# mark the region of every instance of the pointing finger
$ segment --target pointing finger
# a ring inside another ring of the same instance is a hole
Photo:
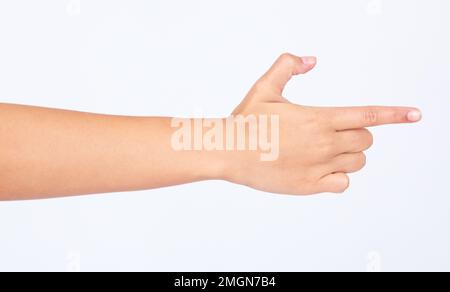
[[[367,107],[337,108],[332,110],[333,124],[336,130],[342,130],[355,129],[378,126],[390,124],[413,123],[420,121],[422,117],[422,113],[417,108],[401,107],[392,107],[371,106]]]

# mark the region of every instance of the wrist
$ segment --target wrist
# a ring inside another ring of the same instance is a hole
[[[178,157],[177,160],[182,161],[181,166],[192,181],[213,180],[223,180],[226,174],[227,164],[226,153],[223,143],[223,137],[225,133],[222,131],[225,119],[196,119],[172,118],[170,122],[170,145],[173,155]]]
[[[229,180],[232,167],[235,163],[235,151],[231,150],[227,146],[226,119],[222,118],[217,119],[205,119],[195,120],[198,124],[202,123],[202,147],[201,154],[203,158],[201,166],[202,171],[201,175],[203,180]],[[194,137],[195,139],[195,132]]]

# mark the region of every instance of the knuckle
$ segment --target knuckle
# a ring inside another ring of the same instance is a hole
[[[358,163],[358,165],[360,168],[361,169],[365,167],[367,163],[367,158],[365,154],[364,153],[360,153],[362,154],[359,154]]]
[[[367,149],[368,149],[373,146],[374,141],[374,137],[372,133],[368,130],[367,129],[363,129],[361,133],[362,133],[362,140]]]
[[[341,183],[338,187],[336,193],[343,193],[349,189],[350,185],[350,180],[348,176],[346,175],[344,175]]]
[[[287,52],[286,52],[282,54],[281,53],[280,59],[292,59],[294,56],[291,54]]]
[[[403,112],[399,111],[394,111],[391,113],[392,119],[395,122],[403,122],[407,121],[407,117],[406,116]]]
[[[362,117],[364,122],[369,124],[373,124],[377,123],[379,119],[379,115],[378,111],[374,108],[372,107],[370,107],[363,111],[363,117]]]
[[[338,174],[334,175],[336,176],[333,180],[328,182],[327,184],[323,186],[323,192],[329,192],[338,194],[343,193],[350,187],[350,179],[348,175],[344,173],[340,173],[342,174]]]
[[[369,131],[367,129],[367,143],[369,148],[373,146],[374,142],[374,138],[373,134]]]
[[[285,63],[290,66],[295,66],[298,62],[298,58],[293,55],[289,53],[284,53],[280,56],[279,60],[284,63]]]
[[[366,163],[366,156],[365,154],[361,152],[362,153],[357,153],[353,155],[351,165],[355,167],[353,168],[357,168],[359,169],[363,167]]]

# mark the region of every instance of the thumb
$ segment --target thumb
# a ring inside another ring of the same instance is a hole
[[[317,61],[316,57],[298,57],[291,54],[285,54],[281,55],[270,69],[259,81],[260,85],[266,86],[281,96],[285,87],[292,77],[297,75],[304,74],[308,72],[313,69],[316,65]]]

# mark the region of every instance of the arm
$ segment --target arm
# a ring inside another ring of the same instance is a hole
[[[174,151],[171,146],[171,118],[128,117],[101,115],[60,110],[2,104],[0,108],[0,180],[0,199],[30,199],[47,197],[148,189],[180,184],[219,177],[221,162],[220,158],[212,153],[199,151]]]
[[[373,137],[365,127],[389,124],[418,122],[422,115],[415,108],[397,107],[320,108],[294,105],[281,96],[284,88],[292,76],[306,73],[315,67],[316,59],[311,57],[299,58],[285,53],[255,85],[233,113],[233,117],[276,117],[267,134],[272,146],[276,147],[276,156],[262,160],[261,151],[265,147],[238,149],[236,140],[230,144],[231,148],[218,147],[214,149],[196,148],[181,150],[173,144],[174,130],[171,118],[135,117],[111,116],[4,104],[0,106],[0,200],[19,199],[32,199],[63,196],[149,189],[212,179],[221,179],[269,192],[298,195],[332,192],[339,193],[345,191],[349,185],[348,173],[356,172],[363,168],[366,162],[364,152],[373,144]],[[234,118],[213,120],[195,120],[207,126],[201,129],[203,136],[214,123],[236,122]],[[245,141],[252,141],[250,127],[246,124]],[[214,127],[219,132],[226,136],[224,128]],[[189,129],[189,134],[196,135],[194,129]]]

